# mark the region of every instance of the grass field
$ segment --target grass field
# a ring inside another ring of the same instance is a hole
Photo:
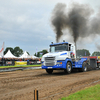
[[[86,89],[82,90],[70,95],[67,97],[62,98],[61,100],[100,100],[100,84],[98,84],[89,88],[84,88]]]
[[[21,67],[36,67],[34,66],[38,67],[36,66],[40,67],[41,65],[42,64],[38,64],[34,65],[25,65],[13,66],[0,66],[0,68],[8,68]]]

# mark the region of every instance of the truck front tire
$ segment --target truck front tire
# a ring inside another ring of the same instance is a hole
[[[46,69],[46,71],[48,74],[52,74],[53,70],[54,69]]]
[[[71,74],[72,66],[70,62],[68,62],[66,66],[66,70],[65,68],[64,72],[69,74],[70,72]]]

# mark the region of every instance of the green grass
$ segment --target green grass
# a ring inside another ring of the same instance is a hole
[[[8,68],[21,67],[33,67],[37,66],[40,67],[41,65],[42,64],[38,64],[34,65],[24,65],[12,66],[0,66],[0,68]]]
[[[67,97],[62,98],[61,100],[100,100],[100,84],[98,84],[89,88],[87,88],[83,90],[82,90],[70,95]]]

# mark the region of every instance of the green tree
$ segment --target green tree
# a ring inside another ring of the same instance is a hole
[[[21,47],[15,47],[14,50],[14,55],[17,57],[21,56],[23,54],[23,50],[21,49],[19,48]]]
[[[9,49],[13,55],[14,53],[14,51],[12,47],[7,47],[4,52],[4,56],[8,51]]]
[[[77,50],[76,53],[77,51],[77,56],[80,56],[78,57],[83,56],[90,56],[90,54],[89,50],[85,49],[81,49],[83,50]]]
[[[28,51],[27,53],[29,55],[30,55]]]
[[[35,56],[39,57],[40,56],[40,52],[37,52],[37,55]]]
[[[41,54],[42,52],[43,54],[43,55],[49,52],[46,50],[42,50]]]
[[[38,52],[37,51],[37,55],[35,52],[34,56],[40,57],[40,56],[45,54],[49,52],[47,50],[43,50]]]
[[[98,51],[96,51],[92,53],[92,56],[100,56],[100,52]]]
[[[37,56],[35,52],[34,56]]]

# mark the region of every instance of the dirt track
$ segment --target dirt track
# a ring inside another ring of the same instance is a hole
[[[85,72],[74,72],[68,75],[65,75],[63,72],[59,71],[54,71],[52,75],[48,75],[43,69],[39,69],[37,70],[30,70],[20,71],[8,72],[4,72],[0,73],[0,100],[34,100],[34,90],[37,89],[39,93],[39,100],[57,100],[62,97],[67,96],[72,93],[90,86],[93,85],[100,83],[100,70],[96,70]]]

